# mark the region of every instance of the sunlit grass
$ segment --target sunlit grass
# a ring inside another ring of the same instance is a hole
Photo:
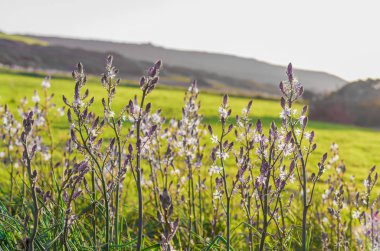
[[[340,155],[347,168],[346,179],[352,175],[356,176],[358,187],[362,187],[362,180],[366,177],[371,166],[380,162],[380,136],[379,131],[371,129],[310,121],[307,131],[315,130],[316,136],[315,141],[318,145],[317,151],[312,154],[311,161],[308,166],[310,173],[318,171],[317,162],[325,152],[329,152],[330,144],[336,141],[340,146]],[[8,104],[11,111],[17,115],[17,106],[23,97],[29,98],[28,106],[32,107],[35,103],[30,99],[36,89],[41,99],[41,104],[43,107],[44,93],[41,87],[42,76],[38,74],[17,72],[0,72],[0,105]],[[162,85],[149,95],[146,101],[152,103],[152,110],[161,109],[163,115],[167,118],[181,118],[182,114],[183,100],[185,90]],[[257,119],[261,120],[266,130],[272,121],[280,125],[279,115],[281,108],[278,101],[253,98],[252,109],[253,113],[252,122],[255,123]],[[198,112],[203,115],[203,122],[212,126],[215,134],[220,134],[221,124],[218,117],[218,108],[222,99],[220,94],[201,93],[200,96],[201,108]],[[133,179],[129,175],[123,184],[124,192],[122,198],[126,199],[121,201],[121,214],[126,220],[126,225],[134,225],[137,201],[137,193],[133,185]],[[69,126],[66,116],[60,117],[57,112],[54,116],[54,110],[49,110],[49,114],[52,119],[52,125],[55,145],[58,146],[53,157],[54,161],[62,160],[62,152],[63,146],[69,135]],[[66,96],[69,100],[73,100],[74,81],[68,77],[63,76],[53,76],[49,92],[55,93],[54,101],[58,108],[63,107],[62,95]],[[118,88],[116,97],[112,103],[113,109],[116,113],[122,109],[134,95],[142,95],[135,80],[124,80]],[[103,108],[100,100],[107,95],[97,77],[89,76],[87,86],[90,91],[90,96],[95,96],[95,102],[90,110],[99,115],[103,115]],[[243,217],[242,212],[238,210],[241,202],[236,197],[231,203],[234,210],[231,215],[233,219],[232,228],[238,228],[232,237],[237,242],[233,243],[237,249],[244,245],[238,240],[244,237],[240,236],[244,229],[240,225],[243,221],[235,219]],[[234,122],[234,117],[239,114],[249,101],[249,98],[230,96],[229,103],[233,111],[228,123]],[[203,177],[208,177],[208,169],[211,164],[210,158],[211,146],[209,138],[210,134],[205,134],[201,140],[201,144],[208,143],[201,171]],[[39,173],[42,185],[45,179],[49,179],[49,168],[46,164],[37,161],[32,164]],[[9,177],[7,169],[1,168],[0,174],[1,194],[7,195]],[[225,161],[225,169],[229,177],[236,175],[237,167],[232,157]],[[321,191],[327,186],[320,184],[317,188],[313,206],[319,204],[321,200]],[[181,172],[185,172],[183,159],[177,159],[173,165],[179,168]],[[296,197],[300,197],[299,188],[296,184],[289,184],[289,191],[294,191]],[[212,189],[203,191],[202,195],[206,201],[214,196]],[[150,208],[144,212],[147,218],[154,217],[155,213],[154,208]],[[113,135],[107,128],[102,135],[106,141]],[[257,162],[253,161],[253,176],[257,176],[260,168],[256,166]],[[325,181],[334,171],[328,169],[320,181]],[[84,200],[79,200],[77,204],[79,210],[89,203]],[[157,227],[147,222],[145,228],[148,233]],[[177,211],[183,221],[186,217],[181,214],[187,210],[178,207]],[[22,180],[20,169],[16,172],[16,180]],[[146,201],[149,195],[149,188],[143,191]],[[181,228],[179,235],[186,235],[185,228]],[[294,108],[301,110],[303,104],[297,104]],[[149,245],[155,245],[153,236]],[[77,231],[73,236],[82,236]],[[147,170],[146,162],[142,167]],[[44,130],[38,134],[44,136]],[[204,216],[209,219],[211,213]],[[291,218],[298,218],[292,213]],[[232,133],[227,137],[234,137]],[[125,122],[128,127],[130,122]],[[301,208],[296,208],[294,213]],[[62,170],[57,170],[58,174]],[[186,224],[182,222],[182,227]]]
[[[34,45],[47,46],[48,44],[48,42],[33,38],[19,35],[14,35],[2,33],[0,31],[0,39],[9,40],[13,41],[18,42],[24,43],[30,45]]]
[[[316,141],[318,145],[317,151],[313,155],[311,160],[315,164],[324,152],[329,152],[329,148],[332,142],[336,142],[340,148],[340,154],[346,166],[349,175],[355,175],[360,181],[366,177],[368,168],[376,164],[380,164],[380,132],[377,130],[353,126],[340,125],[314,121],[310,121],[308,126],[309,130],[314,130],[316,134]],[[35,89],[41,90],[42,77],[15,74],[11,73],[0,73],[0,105],[9,104],[11,110],[15,111],[19,102],[24,96],[31,97]],[[148,102],[153,103],[152,109],[162,109],[162,113],[168,118],[180,118],[183,104],[184,90],[178,89],[172,90],[166,87],[162,87],[155,90],[148,98]],[[278,118],[281,108],[278,101],[259,99],[253,99],[253,120],[261,119],[266,127],[274,120],[278,123],[280,123]],[[203,121],[208,124],[216,125],[218,120],[217,115],[217,111],[218,107],[221,102],[222,95],[202,93],[202,89],[200,95],[201,107],[200,112],[204,117]],[[136,84],[136,80],[124,80],[118,89],[118,93],[113,104],[115,110],[121,110],[135,94],[139,96],[140,92]],[[63,106],[62,95],[69,97],[73,96],[73,89],[74,83],[71,79],[63,77],[55,78],[53,76],[51,81],[52,85],[51,91],[56,94],[54,100],[58,107]],[[102,114],[101,98],[105,97],[105,92],[99,81],[92,77],[86,85],[90,90],[90,95],[95,97],[95,103],[93,107],[96,113]],[[65,117],[56,117],[53,122],[53,130],[61,142],[66,139],[69,125]],[[231,97],[230,101],[233,116],[240,114],[242,109],[248,102],[250,98],[240,97]],[[38,95],[43,96],[42,90]]]

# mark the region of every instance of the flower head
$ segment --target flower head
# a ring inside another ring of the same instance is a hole
[[[40,102],[40,98],[36,90],[35,89],[34,94],[32,97],[32,101],[36,103]]]
[[[43,87],[41,88],[47,89],[51,87],[50,81],[50,77],[45,77],[43,81],[42,82],[41,86]]]

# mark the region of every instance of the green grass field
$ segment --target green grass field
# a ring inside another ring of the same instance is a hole
[[[0,32],[0,39],[4,39],[12,41],[24,43],[30,45],[48,46],[48,42],[37,39],[36,39],[29,37],[18,35],[13,35],[7,34]]]
[[[308,128],[316,132],[316,141],[318,145],[317,151],[313,156],[313,164],[317,161],[324,152],[328,152],[331,143],[336,142],[340,148],[340,155],[346,165],[348,173],[354,175],[360,180],[366,177],[367,171],[371,166],[380,164],[380,132],[376,130],[358,127],[333,124],[311,121]],[[43,77],[30,74],[24,74],[8,72],[2,72],[0,75],[0,105],[9,104],[11,110],[16,113],[17,106],[20,100],[25,96],[29,98],[29,105],[32,105],[31,97],[35,89],[39,91],[41,99],[43,95],[41,84]],[[183,104],[184,90],[172,90],[166,86],[162,86],[149,95],[147,100],[153,104],[153,109],[162,109],[164,115],[168,118],[172,117],[179,118],[181,115],[181,108]],[[278,116],[281,108],[278,101],[257,99],[253,100],[253,120],[260,118],[267,127],[271,121],[275,120],[279,123]],[[203,123],[216,124],[218,114],[217,110],[221,101],[221,95],[211,94],[203,94],[201,89],[200,98],[202,107],[200,112],[204,117]],[[59,107],[63,106],[62,95],[66,95],[71,101],[73,94],[74,81],[66,77],[53,77],[51,82],[52,86],[51,91],[55,93],[54,101]],[[140,92],[136,84],[135,80],[130,81],[123,81],[117,92],[117,96],[113,105],[115,110],[119,110],[128,103],[129,99]],[[94,77],[90,77],[87,86],[90,90],[90,95],[95,97],[95,104],[93,108],[101,114],[101,98],[105,95],[105,91],[98,80]],[[55,134],[59,137],[60,141],[66,139],[68,134],[68,124],[65,117],[56,117],[53,122],[53,129]],[[242,108],[248,103],[249,99],[241,97],[231,97],[230,101],[233,117],[241,112]]]
[[[308,131],[314,130],[316,134],[315,141],[318,145],[317,151],[313,153],[308,166],[310,173],[318,170],[317,163],[325,152],[329,152],[330,144],[335,141],[340,147],[340,156],[345,162],[347,171],[346,180],[352,175],[356,176],[357,187],[363,187],[363,180],[367,177],[370,167],[380,163],[380,134],[379,130],[311,121],[308,126]],[[23,96],[28,98],[28,106],[32,107],[34,103],[31,98],[37,89],[43,106],[45,92],[41,86],[43,75],[35,73],[15,72],[3,69],[0,73],[0,105],[8,104],[10,110],[18,116],[17,108]],[[131,174],[123,183],[123,190],[120,202],[120,219],[123,227],[128,226],[133,228],[120,231],[122,242],[128,243],[135,233],[138,198]],[[168,87],[163,83],[147,97],[147,102],[152,102],[152,110],[161,109],[164,116],[168,119],[173,117],[178,119],[182,116],[181,112],[185,90]],[[203,124],[211,124],[217,135],[220,131],[220,124],[218,116],[218,108],[222,101],[222,95],[205,93],[201,89],[200,96],[201,108],[199,112],[203,115]],[[266,131],[272,120],[280,124],[279,115],[281,108],[278,100],[254,99],[252,107],[253,113],[252,119],[255,124],[257,119],[262,120]],[[50,109],[49,116],[52,121],[54,143],[57,147],[53,157],[54,161],[62,160],[62,148],[69,136],[69,125],[66,116],[60,116]],[[243,223],[245,219],[238,197],[231,201],[232,214],[233,246],[238,250],[245,250],[244,234],[246,230]],[[155,232],[158,228],[155,219],[156,207],[149,203],[149,197],[153,200],[149,187],[145,186],[143,190],[146,205],[144,213],[145,221],[144,230],[147,237],[145,246],[157,246],[157,237]],[[53,100],[59,108],[63,106],[62,95],[66,96],[69,101],[73,100],[74,82],[69,76],[63,75],[52,76],[50,93],[56,93]],[[113,102],[113,110],[117,112],[123,108],[135,95],[140,95],[141,91],[138,86],[136,80],[123,80],[118,88],[116,97]],[[75,209],[81,215],[76,228],[71,231],[72,238],[88,238],[91,232],[86,220],[89,202],[88,197],[84,197],[76,202]],[[103,115],[101,100],[106,94],[98,78],[94,76],[89,76],[87,86],[90,91],[90,97],[95,96],[95,103],[90,109],[98,115]],[[177,234],[176,245],[186,239],[188,229],[186,227],[187,204],[182,205],[177,201],[176,213],[181,221],[181,227]],[[210,231],[210,220],[212,216],[211,205],[208,198],[212,198],[214,190],[210,189],[202,192],[204,207],[204,225],[202,229]],[[9,195],[10,173],[5,164],[0,167],[0,193],[5,197]],[[239,114],[249,101],[247,97],[230,97],[229,103],[232,109],[232,118]],[[200,172],[204,172],[201,177],[208,177],[207,173],[209,169],[211,144],[210,135],[206,134],[202,143],[208,144]],[[319,209],[322,191],[327,185],[320,184],[316,188],[316,194],[313,200],[313,206],[309,213],[310,221],[315,221],[314,215]],[[49,167],[36,159],[32,167],[38,170],[40,183],[44,185],[44,180],[50,180]],[[291,221],[300,222],[298,212],[301,208],[298,199],[292,210],[287,217]],[[233,177],[237,171],[233,158],[229,158],[226,162],[226,172]],[[100,242],[103,237],[101,205],[96,210],[100,228],[97,236]],[[320,247],[320,240],[319,235],[323,226],[311,235],[313,247]],[[22,178],[20,172],[16,169],[16,190],[21,191]],[[40,234],[39,239],[46,244],[54,238],[54,234],[44,236]],[[299,187],[295,184],[289,184],[289,188],[296,196],[300,196]],[[334,171],[329,169],[319,180],[323,183]],[[183,160],[179,159],[175,163],[185,175]],[[211,243],[199,236],[199,248]],[[293,240],[299,240],[300,231],[294,230]],[[47,219],[40,220],[42,225],[50,226]],[[109,139],[109,131],[105,131],[103,135],[105,139]],[[298,111],[302,108],[302,104],[297,104]],[[282,193],[283,198],[288,198],[286,193]],[[327,209],[327,205],[323,204],[321,208]],[[54,211],[46,210],[49,215]],[[6,225],[4,220],[0,228]],[[349,212],[345,212],[341,215],[346,216]],[[144,171],[149,167],[143,165]],[[216,228],[225,229],[222,225]],[[45,136],[43,130],[40,135]],[[84,243],[80,239],[77,243]],[[10,239],[15,238],[9,234]],[[377,186],[375,190],[380,191]],[[233,137],[231,133],[228,137]],[[176,182],[174,177],[172,181]]]

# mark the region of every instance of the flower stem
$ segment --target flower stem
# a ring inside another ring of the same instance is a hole
[[[142,242],[143,222],[143,199],[141,183],[142,179],[141,178],[142,174],[141,169],[141,147],[142,141],[141,143],[140,129],[141,123],[142,117],[141,119],[142,114],[141,112],[143,108],[146,93],[145,89],[143,92],[138,119],[137,122],[136,133],[137,133],[136,137],[137,151],[137,161],[136,166],[137,178],[136,182],[138,195],[138,235],[137,248],[136,250],[140,251],[141,249]]]

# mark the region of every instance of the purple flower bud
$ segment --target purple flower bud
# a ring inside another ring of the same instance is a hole
[[[294,160],[293,160],[290,165],[289,172],[290,174],[293,173],[295,167],[295,163],[296,164]]]
[[[145,85],[146,81],[145,77],[143,77],[145,76],[141,77],[140,81],[139,85],[140,83],[140,87],[143,87]]]
[[[112,55],[108,55],[106,64],[108,65],[106,66],[111,66],[113,61],[113,56]]]
[[[253,101],[254,100],[250,100],[247,106],[247,111],[249,112],[251,108]]]
[[[148,133],[148,136],[150,136],[156,131],[157,127],[157,125],[153,125],[150,129]]]
[[[370,173],[374,172],[376,168],[375,164],[370,170]]]
[[[64,103],[68,106],[69,106],[67,99],[63,94],[62,98]]]
[[[34,181],[37,176],[37,171],[35,170],[34,169],[31,176]]]
[[[148,69],[148,74],[150,77],[154,77],[155,76],[157,71],[156,67],[152,66]]]
[[[129,102],[127,106],[128,109],[129,107],[129,111],[132,115],[134,112],[134,105],[132,101],[133,100],[129,100]]]
[[[161,213],[159,212],[161,211],[157,211],[157,218],[158,222],[163,223],[164,223],[163,217]]]
[[[31,120],[34,114],[33,111],[30,111],[28,114],[27,119],[30,120]]]
[[[88,105],[92,105],[94,101],[94,97],[92,97],[88,103]]]
[[[99,129],[103,127],[105,123],[105,122],[104,118],[100,123],[99,125]]]
[[[272,120],[271,125],[271,129],[272,133],[275,133],[277,130],[277,128],[274,122]]]
[[[313,144],[312,149],[313,152],[317,147],[317,145],[315,144]]]
[[[233,148],[234,142],[230,142],[230,143],[227,149],[228,151],[231,150],[232,146]]]
[[[208,125],[208,130],[211,135],[213,135],[213,131],[211,125]]]
[[[215,150],[216,152],[215,148],[211,153],[211,159],[213,162],[216,161],[216,154]]]
[[[227,139],[223,144],[223,148],[226,148],[229,143]]]
[[[151,85],[155,87],[159,80],[159,77],[158,76],[154,77],[151,81]]]
[[[165,187],[163,191],[160,195],[160,201],[163,208],[167,210],[171,205],[172,201],[170,196],[166,188]]]
[[[306,104],[303,108],[302,113],[302,115],[305,115],[307,111],[308,107]]]
[[[284,93],[285,95],[284,86],[284,85],[282,81],[281,81],[279,85],[279,87],[283,94]]]
[[[89,89],[86,89],[86,90],[82,98],[82,99],[86,99],[88,97],[89,93]]]
[[[302,124],[302,128],[305,129],[307,125],[308,121],[308,117],[305,116],[303,119]]]
[[[96,145],[96,148],[99,149],[102,145],[103,139],[101,139],[103,138],[99,139]]]
[[[260,120],[258,120],[256,124],[256,130],[260,135],[262,132],[262,124]]]
[[[128,149],[129,154],[132,154],[133,150],[133,148],[132,144],[129,144]]]
[[[326,161],[327,157],[327,153],[325,153],[322,158],[322,164]]]
[[[288,65],[286,74],[288,75],[289,82],[292,82],[294,78],[293,77],[293,70],[292,65],[290,62]]]
[[[84,118],[82,119],[87,119],[88,113],[88,109],[86,108],[83,112],[82,117]]]
[[[288,144],[291,138],[292,138],[292,134],[290,130],[286,135],[285,140],[285,144]]]
[[[82,192],[82,190],[80,190],[78,191],[73,194],[73,198],[72,199],[74,200],[79,197]]]
[[[226,106],[228,102],[228,96],[226,93],[223,97],[223,106]]]
[[[105,110],[106,108],[107,110],[107,106],[106,103],[105,98],[102,98],[102,104]]]
[[[114,144],[115,142],[115,138],[112,138],[110,142],[109,148],[110,150],[113,149]]]
[[[146,106],[145,112],[148,113],[150,112],[151,107],[151,103],[148,103]]]
[[[228,128],[228,129],[227,133],[231,132],[231,131],[233,128],[233,124],[230,124]]]
[[[285,108],[286,102],[284,98],[282,96],[281,99],[281,106],[284,110]]]
[[[80,61],[77,66],[78,72],[81,73],[83,72],[83,65]]]
[[[173,226],[173,231],[172,229],[173,234],[173,236],[176,232],[179,226],[179,218],[178,218],[174,221]]]
[[[159,60],[155,63],[155,67],[157,71],[158,70],[162,67],[162,62],[163,61]]]
[[[49,198],[51,198],[51,192],[50,191],[46,191],[48,192],[44,193],[43,198],[44,203],[46,203]]]
[[[21,137],[20,137],[22,142],[25,142],[26,140],[26,136],[25,132],[22,132]]]
[[[63,195],[63,199],[66,204],[68,203],[69,197],[68,199],[68,194],[66,190],[64,190]]]
[[[302,96],[304,92],[304,88],[305,87],[301,86],[298,91],[298,96]]]
[[[223,179],[220,177],[216,177],[215,180],[216,185],[218,186],[222,186],[223,182]]]
[[[98,126],[99,120],[99,116],[98,116],[93,123],[91,128],[94,129]]]
[[[313,130],[310,134],[309,140],[310,144],[313,142],[314,136],[315,135]]]
[[[37,193],[39,194],[43,194],[43,192],[41,188],[39,187],[37,187],[35,188]]]
[[[37,144],[33,145],[30,155],[30,157],[31,159],[34,155],[37,149]]]
[[[79,82],[77,82],[75,86],[74,99],[76,103],[79,103],[80,99],[79,88],[80,88],[79,86]]]
[[[71,140],[75,143],[79,142],[77,140],[76,134],[75,136],[75,132],[72,128],[70,131],[71,136]]]

